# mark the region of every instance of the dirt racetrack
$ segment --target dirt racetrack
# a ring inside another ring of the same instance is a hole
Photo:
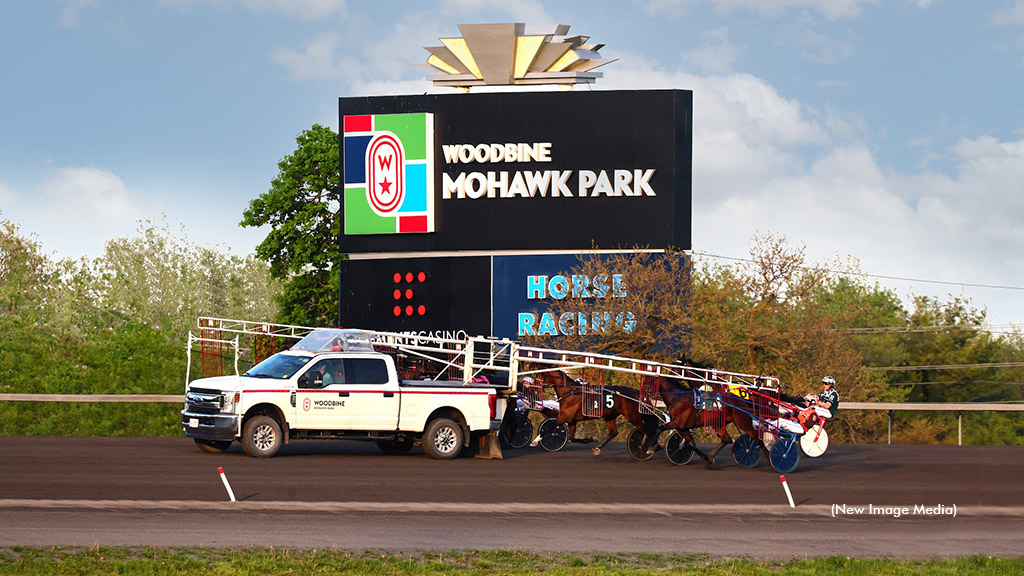
[[[783,558],[827,555],[913,557],[978,555],[1019,556],[1024,546],[1024,447],[833,445],[821,459],[804,458],[786,478],[797,507],[790,508],[778,473],[765,463],[753,470],[737,468],[726,449],[719,457],[720,471],[708,470],[700,463],[674,467],[660,453],[648,462],[631,462],[622,443],[611,444],[601,456],[593,457],[588,446],[572,445],[555,454],[532,448],[505,452],[503,460],[467,459],[431,461],[417,448],[407,456],[384,456],[373,444],[321,442],[294,443],[273,459],[250,459],[236,445],[224,455],[203,454],[184,438],[100,438],[0,437],[0,546],[33,545],[275,546],[404,549],[501,549],[656,552]],[[217,468],[222,466],[238,502],[230,502]]]

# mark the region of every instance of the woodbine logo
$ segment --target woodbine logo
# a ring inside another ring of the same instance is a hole
[[[345,234],[385,234],[428,233],[434,231],[434,204],[433,115],[429,113],[409,113],[344,116],[342,133],[345,174],[344,190]]]
[[[613,169],[609,170],[534,170],[513,171],[500,170],[461,172],[453,177],[446,172],[442,173],[442,199],[538,198],[655,197],[656,193],[649,183],[656,169]],[[526,143],[454,144],[441,146],[446,164],[552,163],[551,142]]]

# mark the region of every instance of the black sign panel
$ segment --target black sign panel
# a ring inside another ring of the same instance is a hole
[[[633,248],[691,248],[692,92],[668,90],[664,91],[585,91],[546,93],[505,93],[339,98],[342,147],[341,171],[346,193],[342,208],[346,227],[339,243],[345,253],[564,250]],[[422,178],[427,178],[430,202],[422,200]],[[394,226],[403,210],[415,215]],[[359,218],[376,219],[367,225]]]
[[[430,334],[456,336],[448,332],[462,330],[471,336],[490,335],[491,277],[491,264],[489,256],[452,258],[399,258],[364,260],[347,260],[342,262],[341,314],[344,326],[394,332],[419,332]]]

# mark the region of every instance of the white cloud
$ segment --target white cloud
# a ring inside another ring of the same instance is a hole
[[[727,27],[725,26],[705,32],[702,47],[695,50],[683,53],[683,63],[691,67],[714,73],[722,73],[732,71],[733,62],[741,55],[741,50],[730,41]]]
[[[456,24],[451,22],[453,17],[466,18],[467,14],[476,13],[494,20],[526,22],[528,31],[547,30],[553,26],[541,3],[533,1],[513,2],[494,0],[456,0],[444,3],[434,11],[416,11],[404,13],[401,18],[394,20],[386,34],[367,36],[366,31],[356,24],[342,34],[323,33],[313,37],[301,47],[279,47],[270,54],[272,61],[286,68],[294,79],[305,81],[325,81],[337,84],[339,93],[357,95],[421,93],[432,89],[425,79],[428,73],[424,70],[417,79],[408,79],[416,64],[425,63],[428,55],[423,47],[440,45],[438,38],[460,34]]]
[[[787,10],[794,9],[804,9],[818,12],[831,19],[860,17],[862,10],[862,6],[878,4],[878,0],[711,0],[721,13],[730,13],[739,9],[751,10],[765,16],[776,16]],[[659,15],[682,16],[693,5],[697,4],[699,0],[644,0],[643,4],[648,14]]]
[[[77,168],[58,168],[43,186],[41,197],[47,208],[43,218],[49,224],[60,226],[95,226],[115,228],[127,224],[133,224],[142,214],[130,191],[118,176],[107,170],[91,167]]]
[[[197,4],[206,4],[221,8],[228,8],[236,6],[259,14],[268,13],[299,20],[315,21],[333,17],[345,16],[347,12],[347,0],[161,0],[161,4],[180,9],[188,9]]]
[[[96,0],[65,0],[61,9],[58,24],[61,28],[77,28],[80,14],[86,9],[95,7],[97,4]]]
[[[359,65],[354,58],[337,56],[341,38],[335,33],[323,33],[313,38],[301,49],[282,47],[275,49],[270,56],[272,61],[283,66],[294,79],[305,81],[330,82],[338,81],[359,73]]]
[[[630,56],[631,68],[608,69],[604,89],[674,88],[694,91],[693,198],[693,239],[695,251],[744,257],[757,231],[787,236],[795,245],[806,244],[809,260],[821,263],[850,255],[860,260],[863,271],[885,276],[1024,287],[1024,140],[1008,142],[989,137],[963,140],[949,151],[955,169],[950,175],[920,170],[903,173],[881,166],[870,146],[863,143],[870,135],[866,122],[834,109],[818,111],[780,95],[766,80],[747,74],[700,75],[659,69],[642,58]],[[991,320],[1024,322],[1024,305],[1017,294],[941,285],[884,282],[905,297],[913,293],[934,295],[945,299],[949,292],[970,297],[975,307],[989,306]]]
[[[962,143],[956,151],[960,160],[955,177],[925,172],[902,174],[882,170],[870,150],[860,145],[832,147],[803,173],[777,176],[751,186],[742,193],[717,194],[709,190],[704,155],[694,146],[694,247],[698,251],[735,256],[745,254],[754,231],[785,235],[796,244],[806,244],[809,259],[821,263],[835,256],[857,258],[867,273],[898,277],[1024,287],[1024,142],[1000,143],[986,138]],[[917,283],[882,282],[904,296],[914,293],[945,297],[950,293],[971,297],[976,307],[991,307],[990,319],[1000,322],[1024,322],[1024,306],[1006,292]],[[738,187],[749,185],[749,179],[737,173]],[[745,171],[742,158],[736,162],[737,172]],[[697,201],[702,196],[713,196],[712,202]]]
[[[1024,0],[1018,0],[1011,6],[1003,9],[997,10],[992,14],[991,20],[994,24],[998,25],[1017,26],[1024,25]]]
[[[810,27],[814,25],[805,22],[799,24],[785,27],[780,35],[779,44],[785,46],[791,46],[799,49],[801,57],[823,64],[835,64],[852,56],[855,51],[854,44],[849,41],[835,38],[818,32]]]
[[[16,204],[20,212],[15,219],[28,230],[35,232],[48,250],[54,250],[60,257],[97,256],[101,254],[106,240],[116,236],[130,234],[134,229],[138,220],[153,213],[138,202],[137,194],[130,190],[118,176],[107,170],[91,167],[70,167],[54,169],[35,193],[23,194]]]

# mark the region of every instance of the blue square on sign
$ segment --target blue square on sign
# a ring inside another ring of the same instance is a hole
[[[427,209],[427,175],[426,164],[421,164],[406,163],[406,183],[405,198],[399,212],[425,212]]]
[[[345,184],[362,184],[366,182],[366,150],[372,137],[368,136],[353,136],[344,138],[344,160]]]

